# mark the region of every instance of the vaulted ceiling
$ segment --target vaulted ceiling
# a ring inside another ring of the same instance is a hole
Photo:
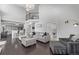
[[[44,22],[42,21],[47,22],[53,22],[57,20],[65,21],[66,20],[74,21],[79,22],[79,4],[41,4],[39,7],[39,17],[41,22]]]
[[[25,7],[26,9],[26,4],[0,4],[0,17],[1,15],[4,20],[9,20],[10,22],[10,20],[18,22],[24,22],[26,18],[26,12]],[[30,12],[38,12],[38,5],[35,5],[35,9],[34,9]]]

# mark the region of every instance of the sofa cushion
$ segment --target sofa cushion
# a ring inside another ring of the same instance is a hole
[[[69,38],[59,38],[59,40],[62,44],[67,45],[67,42],[72,42],[74,40],[69,40]]]

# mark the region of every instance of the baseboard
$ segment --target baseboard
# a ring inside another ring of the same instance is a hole
[[[26,48],[33,46],[36,46],[36,44],[31,45],[27,46],[24,46],[22,43],[21,45]]]
[[[45,44],[49,43],[49,40],[48,42],[44,42],[37,40],[35,41]]]

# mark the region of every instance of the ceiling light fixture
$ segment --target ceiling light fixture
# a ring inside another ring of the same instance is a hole
[[[26,20],[30,19],[31,18],[30,14],[31,16],[31,9],[32,11],[35,7],[35,5],[33,4],[26,4]]]
[[[30,10],[34,9],[35,5],[33,4],[26,4],[26,11],[30,11]]]

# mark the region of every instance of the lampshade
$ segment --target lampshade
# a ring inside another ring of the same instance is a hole
[[[78,23],[76,23],[72,25],[74,25],[74,27],[76,27],[78,26]]]
[[[35,5],[33,4],[26,4],[26,11],[30,11],[30,10],[34,9]]]

